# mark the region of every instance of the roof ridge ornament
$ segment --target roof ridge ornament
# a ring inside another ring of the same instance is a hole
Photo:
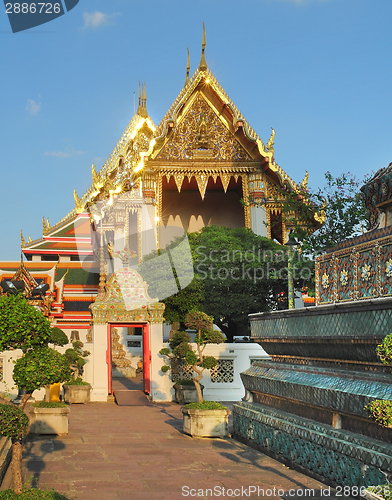
[[[203,21],[203,31],[202,50],[201,59],[199,65],[199,71],[206,71],[208,68],[205,57],[206,38],[205,33],[205,25]]]
[[[186,79],[184,85],[185,88],[189,83],[190,65],[189,52],[189,48],[187,48],[187,66]]]
[[[146,102],[147,98],[146,91],[146,83],[144,82],[143,81],[141,86],[139,81],[139,105],[137,111],[137,115],[143,117],[141,118],[146,118],[148,117],[148,113],[146,107]]]

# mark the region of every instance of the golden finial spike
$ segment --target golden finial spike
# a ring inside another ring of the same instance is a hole
[[[21,233],[21,247],[24,247],[25,245],[25,240],[21,229],[20,235]]]
[[[187,67],[186,78],[185,82],[184,87],[188,85],[189,81],[190,65],[189,52],[189,48],[187,48]]]
[[[47,229],[50,230],[51,228],[49,221],[49,216],[46,220]]]
[[[142,87],[142,104],[141,111],[140,115],[144,118],[148,118],[148,114],[146,106],[146,102],[147,98],[146,93],[146,84],[147,83],[143,82]]]
[[[208,69],[205,57],[206,38],[205,33],[205,25],[203,21],[203,33],[202,50],[201,59],[199,65],[199,71],[204,71]]]
[[[42,218],[43,227],[43,231],[44,233],[47,229],[45,218],[45,217]]]

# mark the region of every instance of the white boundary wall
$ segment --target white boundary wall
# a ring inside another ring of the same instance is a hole
[[[234,378],[233,382],[212,382],[210,370],[204,370],[201,382],[204,387],[203,396],[205,400],[214,401],[240,401],[245,395],[245,390],[240,377],[240,373],[248,369],[253,359],[268,359],[269,357],[259,344],[252,343],[227,343],[218,345],[214,344],[207,345],[204,352],[205,355],[213,356],[220,360],[232,360],[234,367]],[[159,369],[155,369],[152,384],[152,391],[153,401],[164,401],[168,402],[174,400],[174,390],[170,372],[164,373]],[[158,354],[161,359],[161,366],[166,364],[165,357]],[[166,342],[162,347],[169,347]],[[159,364],[155,361],[155,368]]]
[[[226,343],[217,345],[211,344],[206,347],[204,354],[213,356],[218,359],[229,360],[233,362],[234,373],[232,382],[212,382],[210,370],[204,370],[201,382],[204,386],[204,399],[214,401],[239,401],[246,394],[239,374],[249,368],[252,359],[266,359],[269,355],[256,343]],[[85,342],[85,332],[80,336],[85,349],[91,352],[86,361],[83,379],[93,385],[92,401],[107,401],[107,367],[105,355],[107,342],[106,337],[106,324],[101,333],[96,332],[95,344]],[[154,402],[170,402],[174,400],[174,391],[170,371],[164,374],[161,370],[162,365],[166,364],[166,358],[158,353],[162,347],[168,347],[167,343],[162,343],[162,336],[161,325],[151,325],[150,338],[151,358],[151,397]],[[0,383],[0,392],[4,392],[6,387],[14,397],[18,392],[13,382],[12,375],[14,365],[12,361],[22,356],[22,350],[0,352],[0,357],[3,361],[3,367],[4,383]],[[33,393],[34,399],[38,401],[44,399],[45,389]],[[99,350],[101,360],[95,359],[94,350]],[[70,344],[61,348],[56,348],[61,352],[72,346]],[[70,332],[65,329],[65,333],[69,336]]]

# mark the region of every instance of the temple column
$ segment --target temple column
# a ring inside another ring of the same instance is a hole
[[[107,401],[108,391],[108,375],[107,352],[108,348],[107,343],[107,324],[94,324],[93,329],[93,334],[92,373],[92,381],[90,382],[93,388],[90,397],[92,401]]]
[[[268,219],[265,204],[265,185],[263,173],[257,172],[259,173],[253,173],[248,176],[248,197],[250,200],[250,214],[251,228],[254,233],[260,236],[266,237],[270,237],[268,230]],[[254,204],[252,204],[252,200],[254,200]],[[245,199],[245,192],[244,197]]]
[[[165,364],[164,359],[158,352],[163,348],[163,323],[150,323],[150,339],[151,361],[151,393],[152,401],[157,402],[171,402],[173,399],[173,384],[170,377],[161,371],[161,367]]]

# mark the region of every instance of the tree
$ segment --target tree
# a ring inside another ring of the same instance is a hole
[[[144,280],[150,285],[149,292],[152,297],[162,298],[165,305],[165,319],[170,322],[179,321],[184,325],[186,314],[195,309],[202,310],[213,318],[214,323],[224,332],[228,340],[232,341],[234,335],[247,335],[249,323],[248,314],[276,308],[276,298],[279,292],[287,288],[287,249],[268,239],[257,235],[247,228],[229,228],[213,226],[207,226],[197,233],[188,234],[192,256],[194,277],[190,284],[182,289],[178,286],[179,291],[169,296],[167,285],[170,275],[178,275],[178,269],[182,270],[182,265],[175,265],[167,271],[157,266],[157,254],[150,254],[141,265],[139,270]],[[160,252],[159,257],[164,258],[166,252],[171,252],[171,246]]]
[[[21,349],[24,353],[29,349],[45,346],[49,342],[51,335],[51,328],[49,323],[42,313],[29,304],[23,296],[19,295],[4,296],[0,298],[0,351],[15,349]]]
[[[190,335],[186,332],[175,332],[169,343],[170,349],[164,348],[159,352],[163,355],[168,356],[170,360],[176,358],[185,361],[186,364],[192,367],[192,369],[196,374],[193,378],[197,393],[199,403],[203,403],[203,398],[200,384],[203,374],[204,369],[210,369],[217,365],[218,361],[214,356],[204,356],[205,347],[209,344],[218,344],[223,343],[225,339],[221,332],[213,330],[213,318],[200,311],[192,311],[186,317],[186,327],[196,331],[195,339],[196,349],[195,351],[190,343]],[[170,367],[164,364],[162,371],[167,372]]]
[[[11,464],[13,475],[14,491],[19,494],[22,490],[22,477],[21,466],[23,446],[22,439],[27,430],[25,424],[27,417],[23,410],[33,391],[51,383],[62,382],[69,378],[71,374],[69,365],[63,355],[48,347],[48,343],[60,340],[59,331],[53,332],[48,321],[42,314],[29,304],[23,296],[11,296],[0,296],[0,351],[18,349],[23,350],[23,356],[15,362],[13,377],[16,384],[20,389],[24,389],[26,393],[22,398],[11,419],[11,429],[4,423],[9,420],[10,412],[6,400],[0,406],[0,434],[9,435],[12,439],[12,460]]]
[[[279,191],[279,196],[275,201],[282,202],[283,220],[287,226],[294,229],[294,236],[298,238],[301,243],[301,249],[304,254],[315,256],[349,238],[361,234],[368,225],[368,213],[359,187],[366,183],[367,177],[361,181],[348,172],[336,177],[329,172],[325,172],[326,185],[314,192],[303,186],[293,190],[287,182]]]

